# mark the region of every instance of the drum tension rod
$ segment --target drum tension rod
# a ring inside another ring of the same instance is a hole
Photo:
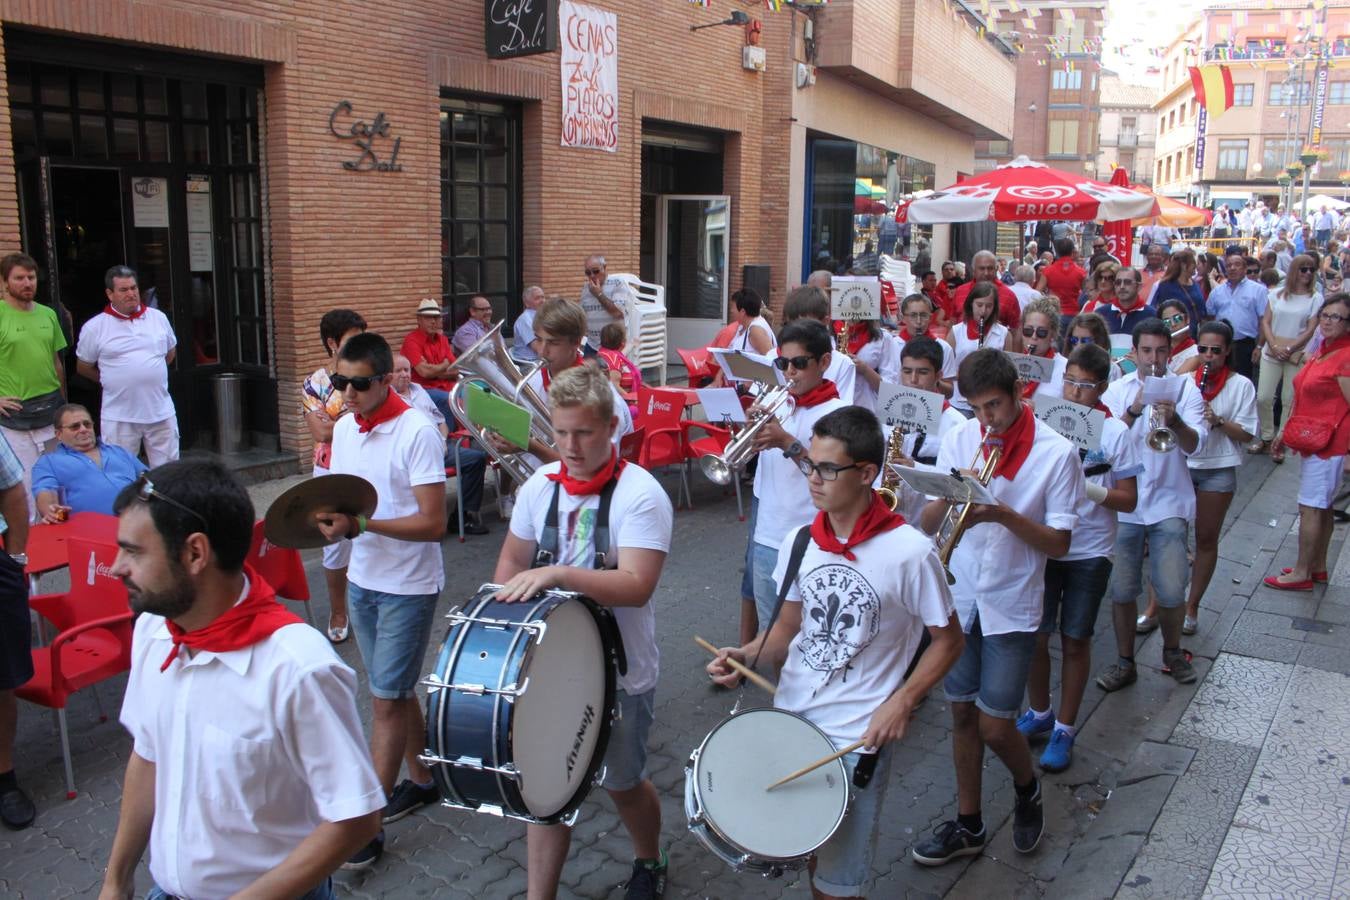
[[[443,688],[476,696],[488,694],[507,697],[510,701],[525,694],[529,685],[528,676],[523,685],[518,686],[514,683],[499,689],[489,688],[483,684],[467,683],[448,683],[433,674],[422,678],[419,683],[429,688],[429,693],[433,693]]]
[[[454,624],[474,623],[483,625],[489,628],[515,628],[529,631],[537,635],[541,642],[547,630],[546,622],[536,622],[528,621],[524,622],[469,616],[455,612],[447,613],[446,617]]]
[[[464,768],[476,771],[491,772],[518,781],[520,777],[518,769],[511,763],[507,763],[500,767],[484,765],[482,759],[468,756],[463,756],[453,759],[449,759],[432,754],[419,754],[419,761],[428,766],[437,765],[447,765],[458,768]]]

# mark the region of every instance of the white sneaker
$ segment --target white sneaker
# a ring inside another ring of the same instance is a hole
[[[499,497],[497,503],[499,515],[504,521],[509,521],[512,515],[514,507],[514,495],[507,495]]]

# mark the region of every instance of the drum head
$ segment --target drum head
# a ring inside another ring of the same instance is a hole
[[[839,759],[770,792],[765,787],[790,773],[833,753],[836,748],[816,726],[794,714],[767,708],[747,710],[724,721],[706,739],[696,762],[697,793],[706,821],[722,836],[755,857],[784,860],[805,856],[821,846],[839,826],[849,798],[845,766]]]
[[[597,748],[604,718],[611,713],[605,707],[607,654],[593,615],[580,601],[568,601],[554,608],[546,617],[544,638],[532,645],[519,677],[528,679],[527,691],[515,701],[511,747],[513,760],[520,773],[520,793],[531,814],[542,818],[557,814],[571,800],[586,777]]]

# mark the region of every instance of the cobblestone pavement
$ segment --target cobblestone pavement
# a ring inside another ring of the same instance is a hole
[[[1037,853],[1020,857],[1010,847],[1011,785],[1001,763],[987,764],[984,811],[994,837],[982,856],[936,869],[919,868],[908,859],[909,847],[955,811],[947,706],[937,695],[921,708],[897,754],[879,841],[874,897],[1183,897],[1253,895],[1325,897],[1350,895],[1350,854],[1345,849],[1350,776],[1346,755],[1350,689],[1350,561],[1313,594],[1285,595],[1260,587],[1261,578],[1295,557],[1297,460],[1278,468],[1258,456],[1244,466],[1215,577],[1202,609],[1200,634],[1187,640],[1202,679],[1192,686],[1178,686],[1160,671],[1160,636],[1141,641],[1139,682],[1111,696],[1089,685],[1073,766],[1043,781],[1048,833]],[[721,643],[733,638],[745,526],[736,520],[734,499],[701,480],[694,484],[696,508],[676,515],[675,550],[657,594],[662,674],[651,741],[651,775],[661,793],[671,868],[668,898],[808,897],[803,879],[737,876],[689,835],[683,824],[683,768],[690,752],[728,712],[735,697],[709,689],[693,633]],[[120,781],[130,742],[114,720],[122,683],[110,682],[99,691],[111,718],[101,723],[93,694],[76,695],[69,709],[78,797],[65,801],[58,740],[49,714],[24,705],[21,713],[17,770],[40,807],[38,823],[26,832],[0,834],[0,896],[36,898],[95,895],[116,821]],[[389,826],[387,854],[373,871],[336,876],[342,897],[506,898],[524,895],[524,827],[509,821],[436,807]],[[564,897],[620,898],[629,866],[630,848],[610,803],[597,792],[582,808],[561,892]],[[444,544],[450,584],[441,607],[457,605],[489,576],[504,527],[489,516],[493,535]],[[1112,657],[1109,611],[1103,609],[1094,646],[1099,662]],[[306,554],[320,622],[327,614],[316,554]],[[355,645],[349,641],[338,652],[360,670]],[[281,485],[254,489],[261,509]],[[143,865],[139,885],[150,885]]]

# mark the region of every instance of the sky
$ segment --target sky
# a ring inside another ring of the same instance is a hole
[[[1206,4],[1204,0],[1109,0],[1107,11],[1102,67],[1118,72],[1128,83],[1149,83],[1146,69],[1160,60],[1149,52],[1153,48],[1164,49],[1186,26]]]

